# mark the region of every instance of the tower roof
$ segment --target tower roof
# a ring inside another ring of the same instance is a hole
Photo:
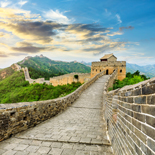
[[[100,57],[100,61],[102,59],[108,59],[112,56],[114,56],[116,58],[113,54],[112,52],[112,54],[108,54],[104,55],[101,59]]]

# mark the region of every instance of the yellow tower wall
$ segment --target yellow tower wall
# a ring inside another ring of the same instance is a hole
[[[91,78],[93,77],[100,72],[108,70],[108,74],[112,74],[114,71],[114,70],[118,69],[118,80],[123,80],[126,76],[126,62],[124,61],[111,61],[109,62],[92,62],[91,71]]]

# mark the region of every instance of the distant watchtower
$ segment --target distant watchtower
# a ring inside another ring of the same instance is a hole
[[[126,76],[126,61],[117,61],[117,57],[116,57],[112,54],[108,54],[106,55],[105,55],[101,58],[99,62],[92,62],[91,71],[91,78],[95,76],[97,74],[105,70],[107,75],[112,74],[115,69],[118,69],[118,78],[119,80],[123,80]]]

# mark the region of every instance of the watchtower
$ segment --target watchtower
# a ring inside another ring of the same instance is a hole
[[[116,70],[117,68],[118,72],[118,80],[123,80],[126,76],[126,61],[117,61],[117,57],[112,54],[107,54],[103,56],[100,60],[101,61],[96,62],[92,62],[91,71],[91,78],[95,76],[97,74],[105,70],[107,75],[112,74],[114,70]]]

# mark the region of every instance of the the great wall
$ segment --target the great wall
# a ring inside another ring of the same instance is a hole
[[[90,73],[74,73],[66,74],[61,76],[57,76],[52,78],[49,79],[51,80],[45,80],[45,78],[31,79],[29,73],[28,69],[27,67],[23,68],[21,68],[21,66],[17,64],[14,64],[16,68],[17,71],[23,70],[25,76],[25,80],[28,81],[29,81],[30,84],[35,83],[37,83],[44,84],[42,83],[51,84],[54,86],[66,84],[71,84],[73,82],[79,82],[83,83],[88,81],[89,79],[90,81]],[[75,78],[74,75],[78,75],[78,79]]]
[[[113,85],[114,80],[118,78],[119,69],[114,69],[111,75],[106,75],[106,69],[97,74],[72,93],[64,97],[56,99],[44,101],[28,102],[12,104],[0,104],[0,142],[0,154],[43,154],[66,155],[85,155],[83,154],[96,155],[155,155],[155,94],[154,96],[155,88],[155,78],[153,78],[131,86],[127,86],[123,88],[108,92],[108,88]]]

